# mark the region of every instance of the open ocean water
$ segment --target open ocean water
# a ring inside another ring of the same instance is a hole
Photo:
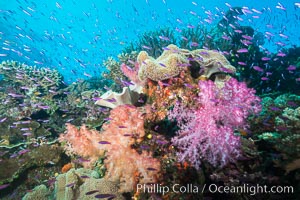
[[[52,199],[63,200],[84,199],[300,199],[300,1],[294,0],[269,1],[205,0],[58,0],[0,0],[0,199]]]

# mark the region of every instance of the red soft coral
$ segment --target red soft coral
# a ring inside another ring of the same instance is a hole
[[[120,182],[120,192],[128,192],[134,190],[136,183],[152,183],[156,181],[160,170],[160,161],[152,157],[151,153],[146,152],[138,153],[130,147],[133,143],[141,141],[145,134],[144,127],[144,120],[143,113],[139,111],[139,109],[133,106],[123,105],[124,106],[119,106],[112,110],[109,117],[111,120],[103,125],[103,131],[100,133],[94,130],[89,130],[83,125],[79,130],[74,126],[70,124],[67,124],[67,134],[61,134],[59,141],[67,141],[68,145],[65,146],[67,152],[71,152],[89,159],[92,161],[85,165],[90,166],[94,162],[106,151],[107,158],[104,162],[107,169],[106,178],[110,180]]]

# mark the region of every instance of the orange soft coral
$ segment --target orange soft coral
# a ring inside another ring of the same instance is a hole
[[[98,148],[99,144],[98,142],[102,139],[101,135],[95,130],[90,130],[85,126],[83,125],[79,130],[74,126],[68,123],[67,122],[66,127],[67,129],[66,134],[61,134],[59,138],[59,141],[63,143],[63,142],[67,142],[64,147],[67,154],[69,155],[73,155],[75,154],[83,157],[84,158],[88,158],[89,160],[88,162],[84,162],[83,165],[88,168],[90,168],[92,163],[93,163],[98,160],[99,156],[104,155],[104,151],[102,149]]]
[[[156,181],[160,170],[160,163],[157,159],[153,158],[151,154],[147,152],[138,153],[130,147],[133,143],[141,141],[145,134],[144,127],[144,115],[137,107],[126,105],[119,106],[112,110],[109,117],[110,121],[106,123],[102,126],[103,131],[100,133],[94,130],[88,130],[84,125],[78,130],[74,125],[67,124],[67,134],[62,134],[60,137],[60,141],[67,141],[66,150],[89,159],[91,161],[87,167],[91,166],[90,164],[97,160],[103,153],[105,150],[107,159],[104,161],[107,171],[105,178],[114,181],[120,182],[120,192],[129,192],[135,189],[136,183],[152,183]]]

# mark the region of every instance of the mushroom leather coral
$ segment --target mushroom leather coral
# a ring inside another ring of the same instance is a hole
[[[119,106],[112,110],[109,117],[110,121],[104,124],[100,133],[95,130],[89,130],[83,125],[79,130],[74,126],[70,124],[67,124],[67,134],[60,134],[60,141],[67,141],[67,145],[65,147],[67,152],[71,152],[89,159],[91,162],[85,166],[88,167],[102,155],[105,150],[107,159],[104,162],[107,169],[105,177],[108,180],[120,182],[120,192],[129,192],[135,189],[135,184],[140,183],[144,184],[148,183],[152,183],[157,180],[160,169],[160,161],[152,157],[151,153],[143,152],[140,154],[130,147],[131,145],[142,140],[145,134],[144,127],[144,120],[143,113],[139,111],[139,109],[133,106],[123,105],[124,106]]]

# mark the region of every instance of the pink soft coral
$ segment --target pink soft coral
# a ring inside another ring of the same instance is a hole
[[[228,81],[227,81],[224,87],[220,89],[211,81],[199,81],[200,92],[196,100],[197,104],[196,108],[189,108],[179,101],[169,113],[169,118],[177,120],[180,129],[177,136],[172,140],[173,143],[179,150],[178,156],[181,161],[186,160],[190,161],[196,168],[200,167],[201,161],[205,160],[215,166],[223,166],[229,162],[233,162],[241,156],[240,147],[240,137],[233,134],[236,128],[246,128],[246,118],[251,113],[256,113],[260,111],[260,99],[255,96],[255,91],[246,87],[245,83],[240,83],[236,80],[232,78]]]
[[[60,141],[67,141],[66,150],[89,159],[93,162],[97,160],[100,155],[106,150],[106,154],[105,165],[107,169],[105,177],[110,180],[120,182],[120,192],[127,192],[132,191],[137,183],[152,183],[156,181],[160,170],[160,163],[157,159],[153,158],[151,154],[147,152],[138,153],[130,146],[136,142],[140,142],[142,137],[145,135],[144,126],[144,119],[143,114],[136,107],[127,105],[119,106],[112,110],[109,117],[111,120],[103,125],[103,131],[100,133],[94,130],[89,130],[83,125],[79,131],[74,125],[67,124],[67,134],[61,134]]]
[[[124,75],[127,77],[133,82],[138,85],[144,85],[145,83],[145,82],[140,80],[138,76],[139,66],[138,62],[136,62],[135,61],[134,68],[129,67],[129,66],[124,63],[121,64],[120,68]]]

